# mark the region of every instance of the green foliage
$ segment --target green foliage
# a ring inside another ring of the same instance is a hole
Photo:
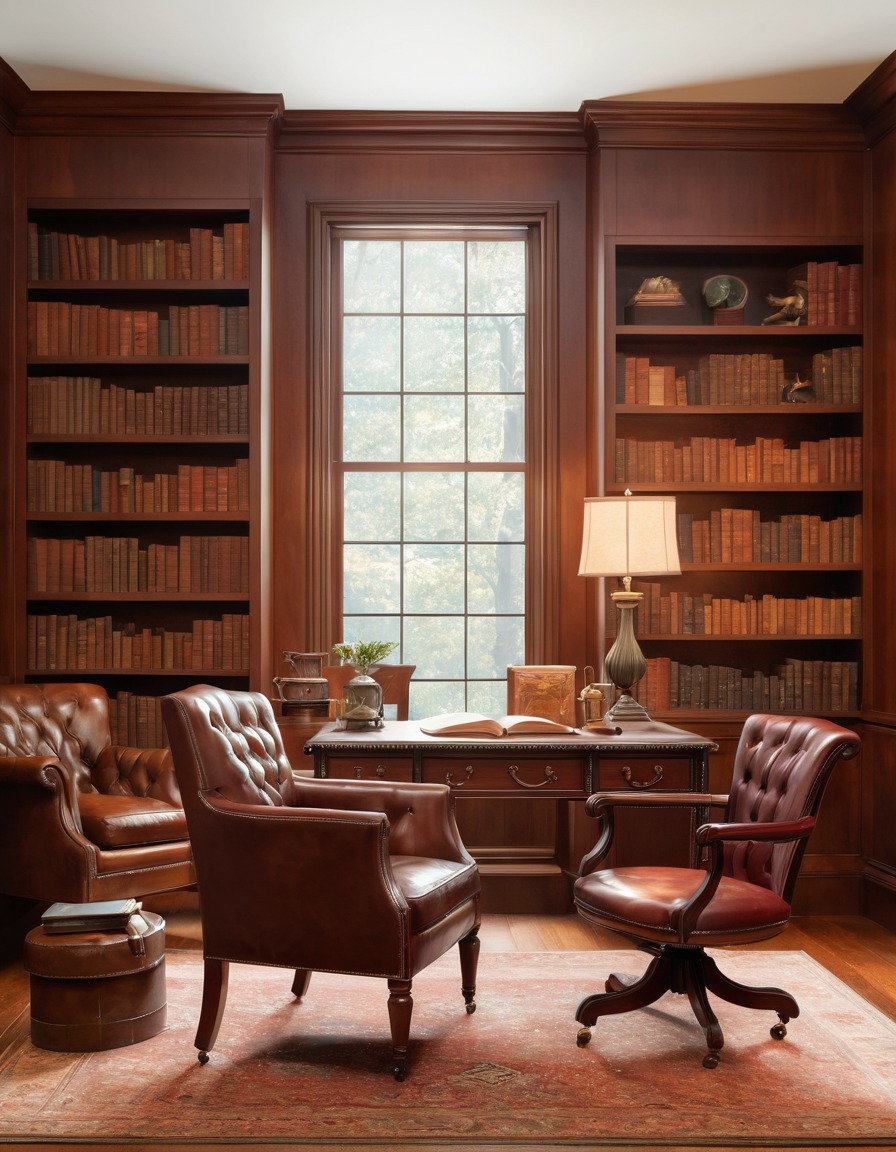
[[[391,654],[398,646],[397,642],[377,641],[359,641],[351,643],[338,643],[333,646],[334,655],[340,659],[344,664],[350,664],[357,668],[360,673],[366,674],[371,666],[381,661]]]

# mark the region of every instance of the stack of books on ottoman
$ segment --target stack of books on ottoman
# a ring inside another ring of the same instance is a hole
[[[42,914],[41,922],[45,932],[51,934],[75,933],[95,931],[126,931],[131,915],[141,910],[140,902],[132,898],[115,900],[78,903],[57,902],[53,904]]]

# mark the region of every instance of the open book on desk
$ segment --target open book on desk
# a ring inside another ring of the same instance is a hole
[[[504,736],[528,735],[579,734],[577,728],[545,718],[525,715],[510,715],[494,718],[474,713],[454,713],[434,716],[418,721],[418,726],[423,733],[435,736],[478,736],[498,738]]]

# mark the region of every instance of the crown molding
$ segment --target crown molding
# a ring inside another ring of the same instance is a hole
[[[4,60],[0,57],[0,122],[11,132],[15,131],[19,111],[26,101],[30,93],[30,89],[18,75]]]
[[[313,153],[471,153],[494,152],[541,154],[583,154],[586,147],[579,118],[575,113],[478,113],[331,111],[286,111],[279,126],[277,151]]]
[[[758,149],[782,149],[864,150],[867,145],[862,129],[852,112],[841,105],[823,104],[799,104],[655,102],[600,100],[583,102],[579,112],[589,149],[594,152],[604,148]]]
[[[868,144],[875,144],[896,128],[896,51],[879,65],[845,101],[845,105],[863,126]]]
[[[275,131],[283,111],[283,96],[263,94],[78,91],[32,91],[17,114],[16,132],[32,136],[64,135],[171,135],[263,136]]]

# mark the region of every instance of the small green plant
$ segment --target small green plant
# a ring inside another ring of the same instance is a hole
[[[370,667],[388,657],[398,646],[397,642],[375,641],[360,641],[351,643],[340,642],[333,646],[333,654],[345,664],[353,665],[361,674],[366,675]]]

